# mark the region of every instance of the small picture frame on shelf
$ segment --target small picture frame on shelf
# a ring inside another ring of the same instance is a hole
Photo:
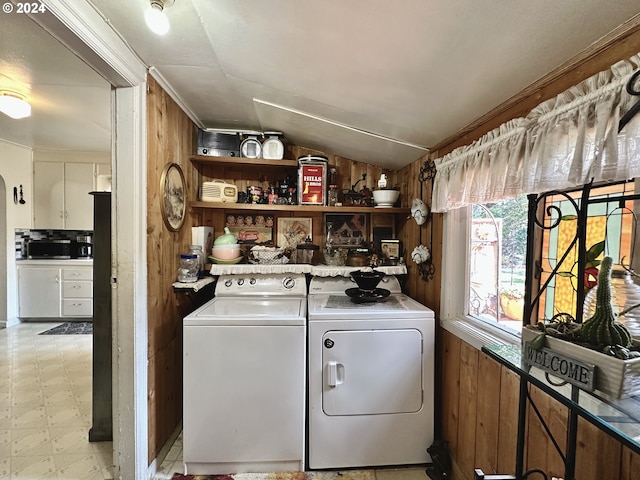
[[[312,240],[312,218],[286,217],[279,217],[277,221],[277,246],[292,250],[296,248],[298,244],[301,244],[308,240]]]
[[[398,259],[401,255],[401,247],[400,240],[396,239],[384,239],[380,241],[381,249],[381,253],[384,260],[394,259]]]
[[[349,247],[356,248],[368,243],[368,214],[354,213],[352,214],[325,214],[324,218],[325,232],[325,240],[326,246],[339,247]]]

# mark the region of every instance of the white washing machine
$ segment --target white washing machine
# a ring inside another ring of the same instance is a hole
[[[184,318],[183,445],[183,458],[186,474],[221,474],[304,470],[305,438],[305,384],[307,288],[305,275],[279,275],[256,274],[219,276],[214,299]]]
[[[402,293],[398,279],[387,275],[377,287],[391,293],[378,302],[356,303],[344,292],[357,286],[349,277],[313,278],[308,288],[308,468],[319,469],[423,464],[431,461],[426,449],[434,442],[434,315],[433,311]]]

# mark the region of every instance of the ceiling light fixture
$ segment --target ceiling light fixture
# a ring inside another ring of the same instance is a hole
[[[164,8],[171,6],[174,2],[174,0],[150,0],[150,5],[145,14],[145,20],[150,30],[159,35],[164,35],[169,31],[170,27],[169,21],[164,12]]]
[[[22,95],[14,92],[4,91],[0,91],[0,111],[12,118],[17,119],[28,117],[31,115],[31,105],[26,101]]]

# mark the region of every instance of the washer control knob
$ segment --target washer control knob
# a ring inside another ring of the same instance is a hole
[[[245,279],[241,278],[237,280],[237,284],[240,286],[242,286],[244,284],[244,280]]]
[[[232,280],[231,279],[227,279],[224,283],[225,287],[231,287],[232,283]]]
[[[249,281],[250,285],[255,285],[257,282],[258,281],[254,278],[251,278]]]
[[[283,287],[288,290],[289,290],[295,287],[296,281],[294,278],[290,277],[285,277],[283,281]]]

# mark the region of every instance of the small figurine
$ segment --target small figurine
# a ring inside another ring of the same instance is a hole
[[[386,174],[383,173],[378,181],[378,188],[381,189],[385,189],[387,186],[387,179]]]

